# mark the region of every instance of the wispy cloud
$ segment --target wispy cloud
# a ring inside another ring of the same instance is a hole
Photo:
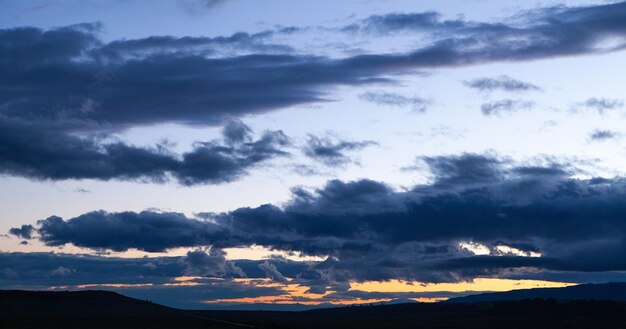
[[[367,92],[360,95],[359,96],[360,99],[376,104],[386,106],[402,107],[411,109],[412,111],[420,113],[425,113],[432,102],[427,99],[415,96],[409,97],[401,95],[401,94],[385,92]]]
[[[521,100],[517,99],[504,99],[496,101],[482,104],[481,109],[482,114],[486,116],[498,116],[504,114],[508,114],[520,111],[521,110],[530,110],[535,106],[535,102]]]
[[[483,92],[490,92],[498,90],[510,92],[518,92],[539,91],[543,89],[533,84],[514,79],[506,75],[502,75],[494,78],[481,78],[467,81],[463,81],[463,84],[468,87]]]

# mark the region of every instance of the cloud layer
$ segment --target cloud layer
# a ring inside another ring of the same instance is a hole
[[[287,155],[285,148],[289,143],[289,139],[280,131],[266,131],[257,141],[246,135],[246,140],[233,136],[232,125],[225,127],[223,140],[196,142],[191,151],[178,155],[170,151],[167,145],[160,145],[150,148],[132,146],[122,142],[108,142],[92,137],[79,137],[71,134],[50,130],[48,126],[36,125],[18,120],[10,120],[0,117],[0,173],[27,177],[42,180],[83,179],[93,179],[108,180],[113,179],[164,182],[173,178],[182,185],[205,184],[214,184],[232,181],[246,174],[248,170],[274,158]]]
[[[173,174],[184,184],[224,182],[236,179],[252,164],[276,154],[275,149],[261,151],[249,145],[242,150],[211,144],[198,144],[195,150],[179,159],[166,154],[121,143],[99,144],[93,139],[136,126],[164,123],[177,123],[191,125],[222,125],[231,119],[297,105],[329,101],[335,87],[394,82],[407,74],[439,68],[603,53],[621,50],[626,44],[626,2],[591,6],[544,8],[518,14],[515,19],[498,22],[476,22],[464,20],[445,20],[437,13],[401,13],[372,16],[336,31],[347,35],[364,34],[391,35],[401,33],[427,33],[430,42],[400,53],[378,53],[332,57],[305,53],[291,46],[272,42],[274,36],[299,32],[299,28],[282,28],[253,34],[239,33],[223,37],[187,37],[153,36],[145,38],[104,42],[99,38],[99,24],[81,24],[46,30],[24,27],[0,30],[0,129],[0,171],[6,174],[39,179],[134,179],[163,180],[164,173]],[[536,86],[504,76],[467,82],[469,86],[483,90],[500,89],[509,91],[536,90]],[[423,112],[428,104],[424,99],[385,93],[370,93],[363,96],[366,100],[378,103],[409,106]],[[483,113],[489,115],[530,107],[512,99],[483,105]],[[621,101],[591,98],[583,106],[601,111],[621,107]],[[263,137],[260,142],[277,143],[278,136]],[[609,38],[614,41],[609,48],[603,42]]]
[[[619,257],[626,249],[622,234],[625,224],[621,219],[626,210],[622,201],[626,193],[626,186],[621,179],[594,179],[584,180],[569,178],[575,171],[571,165],[554,163],[541,165],[517,164],[494,155],[462,154],[457,156],[426,157],[422,159],[431,169],[433,179],[430,185],[419,185],[407,191],[396,191],[385,184],[369,180],[346,182],[332,180],[323,188],[313,191],[295,188],[293,201],[283,207],[268,204],[253,208],[241,208],[225,213],[205,213],[193,218],[174,213],[159,213],[150,211],[110,213],[99,211],[64,220],[55,216],[39,221],[36,237],[47,245],[58,246],[69,244],[92,249],[124,251],[132,248],[148,251],[161,251],[178,247],[205,247],[224,248],[257,245],[272,249],[327,257],[298,277],[318,292],[353,281],[401,279],[429,282],[452,282],[487,276],[520,275],[530,269],[529,274],[538,277],[536,273],[626,271],[626,263]],[[260,265],[268,276],[281,281],[281,275],[269,266]],[[487,251],[478,255],[473,244]],[[237,269],[231,268],[221,272],[238,273]]]

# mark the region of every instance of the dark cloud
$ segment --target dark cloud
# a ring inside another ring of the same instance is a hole
[[[516,112],[522,110],[528,110],[532,108],[535,104],[530,101],[525,101],[517,99],[505,99],[501,100],[483,104],[481,106],[481,111],[483,115],[488,116],[496,116],[501,115],[507,113],[511,113]]]
[[[376,104],[381,105],[401,107],[411,108],[410,109],[416,112],[423,113],[427,110],[431,103],[429,100],[423,98],[417,97],[408,97],[398,94],[394,93],[382,92],[369,92],[359,95],[360,98],[366,101]]]
[[[238,120],[233,120],[226,125],[223,130],[223,135],[225,140],[227,144],[240,144],[245,142],[249,142],[252,140],[252,136],[253,132],[249,127],[242,122]]]
[[[614,139],[618,138],[622,135],[618,132],[617,132],[609,130],[601,130],[597,129],[590,133],[589,138],[593,141],[602,141]]]
[[[27,239],[31,239],[34,232],[35,232],[35,228],[31,225],[23,225],[20,227],[16,228],[12,228],[9,230],[9,234],[13,235],[19,238]]]
[[[201,48],[208,43],[250,44],[249,36],[236,35],[225,41],[218,42],[213,39],[157,37],[135,40],[115,41],[106,45],[99,41],[93,31],[82,27],[69,27],[60,29],[44,31],[34,28],[8,29],[0,32],[0,46],[3,50],[0,69],[3,73],[0,88],[6,91],[0,99],[3,115],[25,119],[61,123],[74,122],[73,129],[86,129],[85,125],[95,123],[111,128],[123,128],[131,125],[167,122],[216,125],[228,118],[266,111],[293,105],[324,100],[324,94],[319,88],[339,84],[360,84],[370,81],[384,81],[374,73],[382,68],[377,65],[371,66],[358,60],[332,60],[324,58],[281,54],[271,55],[258,50],[249,55],[223,57],[207,57],[206,51]]]
[[[75,135],[51,130],[46,126],[31,124],[21,120],[11,120],[0,117],[0,173],[45,180],[80,179],[86,178],[104,180],[116,179],[123,180],[143,180],[155,182],[166,182],[171,175],[182,185],[205,184],[214,184],[232,181],[246,174],[248,170],[276,157],[288,155],[283,149],[289,142],[287,137],[280,131],[267,131],[257,141],[247,140],[233,144],[232,125],[228,125],[224,131],[226,144],[219,141],[197,142],[191,151],[180,155],[172,154],[163,144],[152,148],[135,147],[121,142],[105,142],[93,137],[79,137]]]
[[[225,260],[226,253],[222,250],[217,248],[211,248],[208,252],[201,250],[197,250],[188,252],[185,257],[180,258],[180,262],[185,265],[185,269],[183,270],[183,274],[191,276],[218,277],[246,277],[246,275],[241,268],[237,267],[233,262]]]
[[[432,170],[433,182],[428,185],[419,185],[410,190],[397,191],[384,184],[369,180],[349,182],[332,180],[323,188],[312,191],[295,188],[293,200],[281,208],[273,205],[237,209],[231,212],[198,214],[200,220],[173,213],[140,212],[110,213],[96,212],[65,220],[53,216],[40,222],[38,228],[41,241],[48,245],[59,246],[69,243],[86,248],[121,250],[133,248],[151,251],[160,251],[177,247],[211,246],[221,248],[258,245],[273,249],[328,257],[325,261],[311,264],[294,272],[295,267],[281,268],[274,262],[277,273],[268,265],[241,266],[242,270],[279,279],[286,272],[299,283],[307,285],[316,292],[341,290],[353,281],[398,279],[431,282],[469,280],[473,278],[548,271],[557,272],[626,271],[626,262],[614,255],[626,254],[626,244],[622,233],[626,228],[622,220],[626,207],[622,201],[626,194],[626,185],[622,179],[573,179],[571,165],[545,161],[543,166],[516,162],[493,155],[464,154],[456,156],[422,158]],[[487,255],[477,256],[463,244],[474,244],[489,251]]]
[[[226,232],[220,234],[221,228],[206,221],[192,220],[179,213],[159,213],[146,211],[139,213],[128,212],[110,213],[101,211],[88,213],[64,222],[60,217],[53,216],[39,222],[41,226],[39,230],[43,242],[51,246],[61,246],[68,243],[83,247],[107,249],[122,251],[134,248],[153,252],[162,251],[170,248],[208,245]]]
[[[319,137],[310,135],[308,139],[307,144],[303,149],[305,155],[328,166],[339,166],[344,165],[353,161],[350,157],[345,154],[347,152],[360,150],[368,146],[377,145],[377,143],[373,141],[352,141],[336,139],[332,139],[329,137]]]
[[[494,157],[468,153],[457,156],[448,156],[424,157],[423,160],[428,166],[435,179],[432,185],[447,186],[467,186],[473,184],[493,183],[503,179],[503,173],[501,169],[501,165],[503,161]]]
[[[118,142],[106,142],[89,133],[93,130],[111,132],[137,125],[171,122],[196,125],[220,125],[231,119],[311,102],[327,101],[334,87],[389,82],[416,70],[603,53],[622,49],[625,44],[602,48],[606,39],[626,34],[626,2],[592,6],[546,8],[523,14],[515,23],[477,23],[460,20],[443,22],[436,13],[376,17],[376,28],[385,33],[410,30],[437,30],[437,37],[424,47],[398,54],[374,54],[337,58],[268,52],[254,45],[254,53],[213,56],[207,40],[159,38],[105,44],[97,38],[97,26],[81,25],[44,31],[34,28],[0,30],[0,169],[3,173],[41,179],[63,179],[74,178],[167,180],[171,175],[183,184],[230,181],[244,174],[248,169],[285,152],[280,148],[289,142],[281,132],[268,132],[255,142],[239,123],[228,124],[223,141],[198,142],[192,151],[176,157],[164,147],[142,148]],[[50,246],[74,245],[91,249],[163,251],[175,247],[211,247],[210,251],[192,251],[184,261],[164,262],[167,271],[233,275],[239,271],[227,265],[221,248],[259,245],[274,249],[329,257],[296,274],[296,279],[309,284],[312,291],[346,291],[350,281],[400,279],[434,282],[467,280],[479,276],[546,271],[625,271],[624,221],[626,188],[623,179],[576,179],[568,177],[566,166],[517,166],[489,156],[465,155],[425,158],[434,176],[433,183],[401,191],[371,180],[348,182],[334,180],[316,191],[294,190],[294,200],[282,207],[267,205],[215,214],[200,214],[201,220],[175,213],[141,212],[93,212],[65,220],[52,215],[38,223],[38,239]],[[326,159],[345,159],[342,152],[361,147],[322,140],[311,142],[313,153]],[[58,261],[38,277],[62,276],[65,280],[81,273],[81,268]],[[523,108],[524,101],[507,100],[483,106],[486,115]],[[495,247],[505,245],[541,253],[541,258],[491,254]],[[1,262],[5,280],[21,276],[19,262]],[[584,105],[601,111],[623,106],[618,102],[597,99]],[[478,257],[458,244],[468,242],[484,245],[491,253]],[[159,266],[146,259],[131,269],[135,274]],[[250,44],[249,36],[241,35],[231,41]]]
[[[510,92],[518,92],[537,91],[541,90],[541,88],[533,84],[514,79],[506,75],[502,75],[494,78],[481,78],[463,82],[464,85],[470,88],[478,90],[482,92],[489,92],[499,90]]]
[[[460,27],[465,24],[460,21],[449,21],[441,22],[441,14],[434,12],[426,12],[422,13],[395,13],[383,15],[373,15],[355,24],[349,25],[343,28],[345,32],[380,33],[384,34],[392,32],[411,31],[420,31],[436,29],[443,29],[455,26]]]
[[[429,45],[403,54],[384,54],[362,55],[338,59],[310,56],[258,53],[213,58],[200,55],[190,44],[208,42],[192,38],[160,38],[122,41],[106,44],[98,40],[93,27],[84,25],[45,31],[33,28],[7,29],[0,33],[0,46],[2,51],[0,87],[6,91],[0,99],[3,115],[53,120],[64,118],[87,120],[118,126],[164,122],[175,122],[197,124],[217,124],[227,117],[263,112],[288,106],[325,100],[325,90],[337,85],[358,85],[363,83],[389,81],[395,75],[408,73],[413,70],[466,65],[489,62],[527,60],[604,52],[621,49],[622,44],[610,49],[599,49],[600,42],[609,37],[625,35],[626,25],[623,20],[626,2],[593,6],[548,8],[527,13],[519,23],[476,23],[461,21],[451,24],[443,23],[432,13],[411,15],[399,20],[397,15],[377,16],[378,24],[394,30],[417,21],[438,25],[451,25]],[[248,37],[233,36],[232,44],[249,44]],[[141,58],[127,59],[140,48]],[[106,56],[112,50],[118,56]]]
[[[93,178],[97,179],[128,178],[163,180],[165,172],[178,177],[185,185],[200,182],[225,182],[240,176],[251,162],[247,153],[254,159],[267,157],[246,149],[244,153],[218,145],[204,143],[181,160],[155,151],[117,143],[103,145],[94,141],[97,137],[92,133],[117,131],[140,125],[163,123],[179,123],[193,125],[220,125],[231,119],[297,105],[330,100],[329,94],[338,86],[358,86],[366,84],[393,82],[401,76],[421,70],[505,61],[518,61],[599,53],[621,50],[625,44],[603,49],[603,41],[626,34],[626,2],[592,6],[545,8],[519,14],[516,20],[493,23],[484,23],[461,20],[443,20],[437,13],[396,14],[373,16],[361,22],[364,31],[373,30],[384,33],[429,30],[434,37],[427,45],[402,53],[360,55],[338,58],[298,54],[288,47],[272,44],[269,40],[275,31],[212,38],[155,36],[141,39],[104,42],[98,38],[99,24],[83,24],[47,30],[29,27],[0,30],[0,118],[3,132],[7,125],[21,128],[23,132],[3,133],[1,150],[12,150],[0,170],[7,174],[42,179]],[[526,102],[505,100],[483,106],[483,113],[490,115],[529,107]],[[620,102],[592,98],[584,105],[601,111],[622,106]],[[415,99],[381,96],[376,101],[415,104]],[[198,163],[220,174],[198,174]],[[74,138],[77,133],[85,135],[83,139]],[[42,165],[51,159],[51,166]]]
[[[106,256],[76,255],[53,253],[0,253],[0,289],[49,289],[55,287],[65,290],[84,289],[112,290],[143,300],[147,299],[161,304],[184,308],[207,308],[206,300],[282,295],[284,291],[277,287],[261,287],[236,281],[231,278],[233,273],[223,272],[224,268],[213,269],[207,268],[208,272],[199,272],[211,275],[208,277],[196,278],[183,282],[176,280],[192,268],[201,269],[212,264],[225,264],[209,254],[202,256],[203,250],[198,253],[179,257],[121,258]],[[257,266],[263,261],[241,261],[260,271]],[[250,279],[264,279],[263,272],[255,276],[253,271]],[[275,263],[279,269],[285,271],[282,267],[284,263]],[[239,265],[228,262],[234,266]],[[222,278],[219,274],[225,274]]]
[[[274,53],[283,54],[293,52],[292,48],[286,45],[268,43],[269,39],[274,35],[274,31],[266,31],[252,34],[239,32],[230,36],[208,37],[182,37],[178,38],[170,36],[151,36],[143,39],[117,40],[111,42],[90,53],[95,59],[105,62],[117,62],[138,59],[144,59],[151,56],[177,56],[200,55],[215,58],[234,53],[255,53],[259,54],[264,53],[270,54]]]
[[[288,277],[302,284],[302,279],[296,277],[298,273],[306,272],[309,264],[303,262],[238,260],[233,262],[236,266],[256,268],[258,273],[248,276],[249,282],[235,281],[228,276],[222,277],[215,276],[198,278],[188,278],[186,282],[178,281],[186,269],[185,256],[177,257],[130,258],[44,253],[0,253],[0,289],[47,289],[55,287],[65,290],[86,289],[113,290],[134,297],[176,307],[191,309],[212,307],[205,301],[234,298],[284,295],[285,291],[278,286],[258,285],[265,274],[260,268],[268,265],[273,273],[290,272],[287,266],[296,265],[298,272],[294,272]],[[338,289],[316,301],[322,303],[363,299],[395,299],[463,296],[470,293],[436,292],[368,292],[356,290]],[[294,301],[311,301],[307,298],[294,296]],[[224,307],[225,303],[219,303],[218,307]],[[281,279],[278,283],[287,283]]]
[[[286,277],[276,268],[276,266],[268,261],[264,261],[266,262],[261,263],[258,265],[261,270],[265,273],[266,277],[273,280],[274,281],[283,283],[287,283],[288,281]]]

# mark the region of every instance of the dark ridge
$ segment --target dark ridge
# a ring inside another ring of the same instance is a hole
[[[588,284],[559,288],[540,288],[515,290],[504,292],[486,293],[454,298],[446,301],[443,303],[466,303],[489,302],[513,300],[533,299],[537,298],[548,299],[554,299],[559,301],[572,300],[582,300],[613,301],[626,302],[626,282],[614,282],[616,283],[596,284]]]
[[[624,299],[623,288],[626,283],[619,284],[584,285],[574,291],[592,296],[586,300],[563,300],[539,298],[502,301],[466,303],[459,302],[441,303],[409,303],[323,308],[298,312],[258,311],[188,311],[171,308],[105,291],[48,292],[32,291],[0,291],[0,328],[17,329],[68,329],[87,328],[92,329],[108,328],[123,329],[127,328],[180,329],[211,328],[339,329],[355,329],[446,328],[494,329],[499,328],[534,329],[551,328],[586,328],[621,329],[626,328],[626,302],[590,300],[598,295]],[[556,291],[567,291],[558,296],[581,296],[571,293],[572,288],[557,288]]]
[[[195,314],[207,317],[251,325],[258,328],[295,329],[315,329],[319,328],[330,329],[399,329],[403,328],[424,329],[458,329],[462,328],[475,329],[529,329],[558,328],[581,329],[595,328],[610,329],[626,329],[626,303],[606,301],[570,301],[558,302],[553,299],[531,299],[525,300],[488,303],[411,303],[387,305],[360,306],[319,309],[301,312],[243,311],[194,311]]]
[[[115,292],[94,290],[82,291],[34,291],[9,290],[0,292],[0,314],[14,316],[52,316],[60,314],[72,316],[170,316],[179,314],[179,310],[153,303],[149,301],[144,301],[124,296]]]
[[[117,293],[108,291],[37,291],[5,290],[0,292],[0,328],[21,329],[91,328],[95,329],[104,328],[124,329],[129,328],[180,329],[211,328],[237,328],[237,326],[230,325],[217,321],[198,317],[185,311],[164,306],[150,302],[127,297]]]

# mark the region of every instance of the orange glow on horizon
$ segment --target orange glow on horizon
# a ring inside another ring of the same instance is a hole
[[[395,280],[380,282],[375,281],[351,283],[349,291],[354,291],[390,293],[405,293],[470,292],[507,291],[511,290],[522,289],[572,286],[574,283],[533,280],[519,280],[488,278],[478,278],[470,282],[446,283],[432,283],[410,282]],[[244,286],[276,288],[280,294],[267,296],[232,298],[220,298],[201,301],[207,304],[229,303],[234,304],[250,304],[257,303],[289,305],[293,304],[312,305],[328,304],[337,305],[352,305],[390,302],[394,298],[360,298],[340,299],[334,296],[329,296],[337,291],[329,290],[322,294],[316,294],[308,292],[310,287],[294,283],[294,279],[287,279],[287,282],[277,282],[267,278],[236,278],[231,280]],[[50,290],[69,289],[85,289],[101,287],[116,288],[132,288],[160,286],[164,287],[187,286],[203,286],[203,282],[193,281],[203,278],[196,276],[183,276],[172,278],[174,282],[159,284],[147,283],[129,284],[119,283],[85,284],[73,286],[54,286],[49,288]],[[417,302],[428,303],[443,301],[447,297],[437,297],[435,293],[434,297],[405,297]]]
[[[517,280],[490,278],[478,278],[470,282],[448,283],[432,283],[410,282],[395,280],[380,282],[374,281],[358,283],[351,283],[350,291],[381,292],[391,293],[396,292],[472,292],[505,291],[520,289],[575,286],[574,283],[544,281],[540,280]],[[349,305],[387,302],[393,300],[389,298],[373,299],[326,300],[322,299],[335,291],[328,291],[323,294],[307,293],[308,287],[293,283],[283,283],[275,282],[269,279],[236,279],[234,280],[249,285],[259,287],[278,287],[285,293],[274,296],[247,297],[241,298],[207,300],[202,302],[209,304],[222,303],[245,304],[259,303],[317,305],[324,303],[336,305]],[[421,297],[409,299],[419,302],[428,303],[443,301],[449,298],[443,297]]]
[[[432,283],[410,282],[395,280],[380,282],[371,281],[351,284],[351,290],[359,290],[369,292],[436,292],[441,291],[456,292],[479,291],[506,291],[519,289],[564,287],[574,285],[576,283],[557,282],[537,280],[518,280],[491,278],[477,278],[470,282],[446,283]]]
[[[181,277],[176,277],[175,276],[174,281],[181,282],[194,280],[201,279],[204,277],[198,276],[179,276]]]
[[[114,283],[111,283],[107,284],[87,284],[77,285],[76,287],[80,289],[90,288],[97,287],[107,287],[118,288],[139,287],[144,287],[155,286],[151,283],[137,284],[128,284]]]
[[[203,301],[203,303],[207,304],[224,303],[245,304],[265,303],[266,304],[292,305],[296,304],[309,305],[319,305],[323,303],[322,301],[308,300],[302,300],[292,299],[292,296],[286,294],[284,295],[272,296],[250,297],[226,299],[219,299]],[[323,301],[326,303],[336,305],[348,305],[363,304],[385,302],[392,300],[387,298],[385,299],[364,299],[342,300]]]

